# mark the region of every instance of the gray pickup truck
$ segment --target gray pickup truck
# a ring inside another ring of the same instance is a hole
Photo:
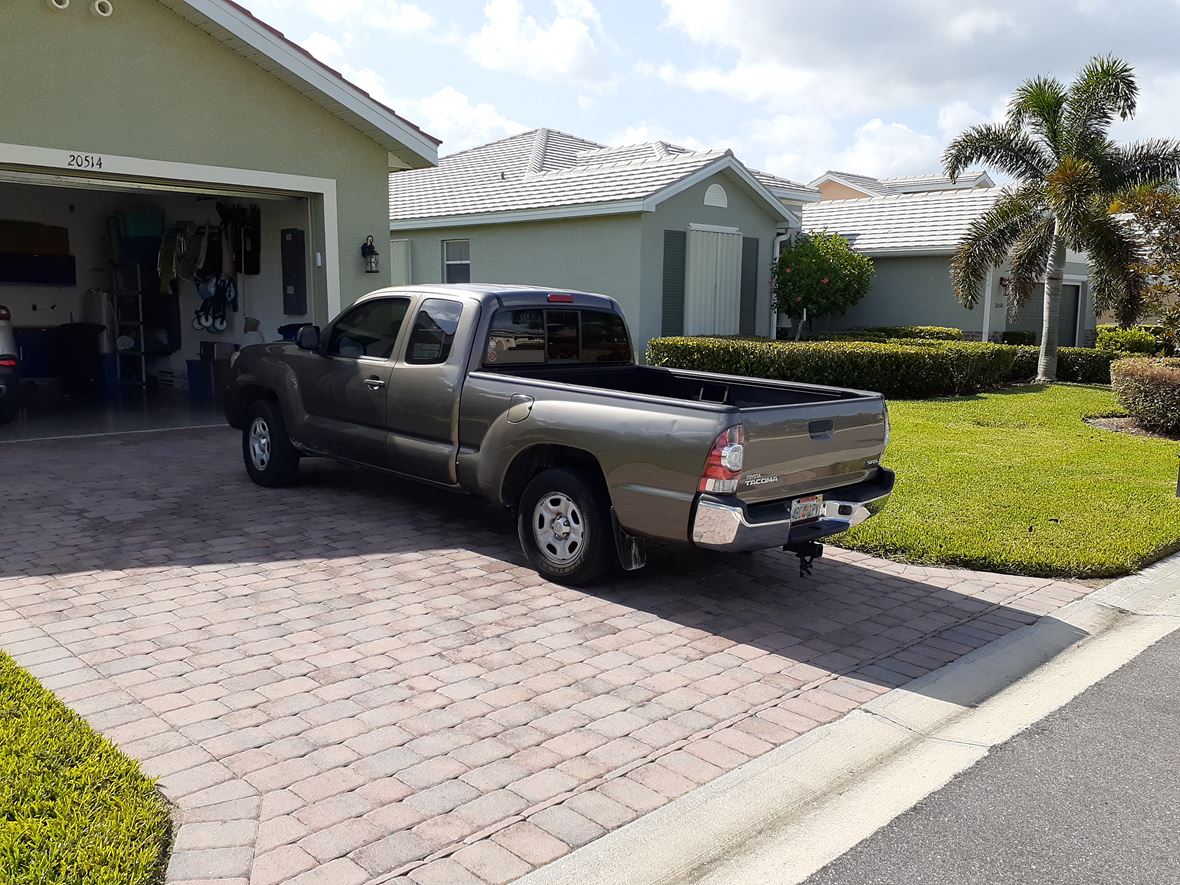
[[[255,345],[238,352],[225,398],[228,421],[241,431],[246,471],[260,486],[280,486],[294,481],[301,456],[325,456],[390,472],[434,486],[478,495],[516,511],[519,539],[530,562],[542,575],[569,584],[591,583],[618,568],[641,568],[647,540],[678,542],[726,552],[783,547],[807,561],[822,550],[816,541],[854,526],[882,507],[894,484],[894,474],[879,464],[890,432],[886,404],[877,393],[637,365],[622,310],[607,296],[520,286],[450,285],[382,289],[358,300],[325,328],[303,326],[296,342]]]

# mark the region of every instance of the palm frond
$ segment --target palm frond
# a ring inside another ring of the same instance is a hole
[[[1093,145],[1106,139],[1106,134],[1115,116],[1125,120],[1134,114],[1137,104],[1138,88],[1132,66],[1112,55],[1094,56],[1082,70],[1070,86],[1065,117],[1065,130],[1070,140],[1073,153],[1088,154]]]
[[[1133,323],[1142,314],[1146,281],[1138,271],[1144,257],[1142,243],[1134,230],[1118,217],[1103,211],[1095,211],[1084,229],[1082,238],[1073,247],[1086,252],[1090,267],[1089,284],[1094,297],[1095,309],[1100,312],[1113,311],[1121,323]]]
[[[1100,174],[1097,168],[1087,160],[1072,156],[1065,156],[1046,178],[1046,198],[1056,217],[1062,234],[1072,246],[1082,239],[1085,227],[1090,223],[1095,211],[1102,213],[1109,204],[1109,198],[1101,192]]]
[[[1047,264],[1054,244],[1055,220],[1052,216],[1046,215],[1025,230],[1015,243],[1010,256],[1009,285],[1007,291],[1009,302],[1009,316],[1015,320],[1043,281]]]
[[[1015,92],[1009,102],[1008,119],[1011,125],[1018,128],[1026,125],[1040,136],[1049,152],[1056,157],[1062,154],[1063,116],[1067,100],[1066,87],[1056,77],[1038,76],[1024,82]]]
[[[953,181],[968,167],[979,162],[983,162],[1026,183],[1039,182],[1054,164],[1043,146],[1018,126],[1010,124],[1002,125],[985,123],[969,127],[950,142],[943,155],[945,172]]]
[[[1023,234],[1044,218],[1048,211],[1042,186],[1032,185],[1017,191],[1008,191],[985,213],[974,220],[956,249],[951,264],[952,281],[956,298],[966,307],[974,307],[978,300],[980,286],[986,279],[989,270],[1006,259],[1010,250]]]
[[[1180,171],[1180,139],[1150,139],[1123,145],[1109,143],[1098,155],[1096,162],[1100,172],[1102,188],[1109,192],[1117,192],[1138,186],[1159,187],[1175,187]]]

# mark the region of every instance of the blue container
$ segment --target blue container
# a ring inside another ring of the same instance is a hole
[[[210,361],[196,360],[186,360],[190,400],[197,402],[211,402],[214,398],[213,365]]]

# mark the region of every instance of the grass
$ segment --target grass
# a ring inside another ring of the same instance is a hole
[[[1049,387],[1025,386],[972,397],[890,403],[893,437],[884,462],[898,472],[898,484],[886,511],[840,538],[839,545],[911,563],[948,565],[1035,576],[1076,577],[1112,577],[1126,574],[1180,548],[1180,500],[1175,496],[1180,443],[1135,436],[1092,427],[1082,422],[1084,417],[1121,413],[1108,387],[1054,385]]]
[[[124,756],[5,655],[0,652],[0,881],[8,885],[140,885],[161,881],[170,835],[168,809],[151,781],[140,772],[138,764]]]

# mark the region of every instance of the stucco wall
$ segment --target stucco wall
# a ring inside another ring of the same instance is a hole
[[[980,309],[968,310],[959,305],[954,296],[949,273],[949,256],[874,257],[875,272],[869,294],[843,316],[831,318],[826,325],[830,330],[869,326],[918,324],[947,326],[976,331],[982,330],[983,317]],[[997,318],[1002,318],[1003,311],[993,313],[993,332]]]
[[[640,309],[640,221],[635,214],[529,223],[495,224],[457,228],[440,228],[405,232],[394,229],[390,238],[410,240],[412,283],[437,283],[442,281],[442,241],[454,239],[470,240],[472,282],[515,283],[590,291],[610,295],[620,302],[637,339]]]
[[[821,183],[818,188],[822,201],[826,201],[848,199],[864,199],[869,197],[870,195],[864,193],[837,182],[830,181]]]
[[[642,283],[644,310],[636,337],[645,340],[661,335],[662,314],[663,242],[664,230],[687,230],[690,223],[735,227],[745,236],[759,237],[758,301],[756,316],[756,333],[764,336],[770,334],[770,270],[774,237],[780,225],[785,228],[787,222],[778,220],[761,200],[752,195],[737,177],[722,172],[660,203],[654,212],[643,216]],[[703,202],[705,192],[711,183],[720,183],[726,190],[728,206],[724,208],[705,206]]]
[[[323,293],[325,272],[338,272],[345,304],[373,286],[362,269],[358,246],[371,233],[380,241],[387,226],[387,150],[153,0],[117,0],[115,14],[105,21],[90,14],[87,3],[75,2],[64,12],[53,11],[41,0],[11,0],[3,10],[4,52],[0,54],[0,141],[78,151],[288,173],[336,179],[341,267],[312,270],[316,292]],[[321,232],[312,231],[308,251],[323,249]]]

